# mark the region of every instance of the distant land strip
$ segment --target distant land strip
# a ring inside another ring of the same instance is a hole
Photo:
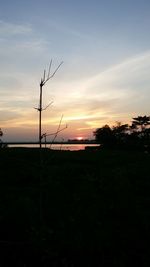
[[[51,144],[58,144],[62,145],[63,144],[65,145],[72,144],[70,145],[75,144],[97,144],[95,140],[85,140],[81,141],[69,140],[71,141],[66,141],[60,142],[62,141],[49,142],[51,141],[46,142],[47,143],[46,144],[50,145]],[[22,141],[18,142],[1,142],[5,145],[39,145],[39,142],[33,142]],[[45,144],[45,142],[43,142],[42,143],[44,146]]]

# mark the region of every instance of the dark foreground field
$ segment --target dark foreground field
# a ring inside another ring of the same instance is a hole
[[[13,149],[9,148],[0,150],[0,266],[43,266],[66,266],[70,267],[79,266],[116,266],[120,267],[129,266],[150,266],[150,171],[149,167],[150,163],[150,155],[143,152],[105,151],[81,151],[75,152],[42,150],[41,160],[39,149]]]

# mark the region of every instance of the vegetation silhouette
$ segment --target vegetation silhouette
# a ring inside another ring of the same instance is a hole
[[[148,230],[150,226],[149,217],[150,213],[149,209],[150,201],[149,193],[150,189],[149,168],[150,154],[132,151],[131,152],[107,149],[96,151],[92,153],[88,151],[54,151],[46,149],[41,150],[47,160],[44,164],[42,170],[42,191],[43,195],[42,208],[43,219],[41,224],[39,216],[40,205],[39,204],[39,196],[40,170],[38,153],[39,149],[23,148],[8,148],[0,150],[0,175],[0,266],[3,267],[12,265],[18,267],[43,266],[41,267],[54,266],[70,266],[74,267],[83,266],[130,266],[131,261],[136,266],[148,266],[149,253],[148,249],[150,234]]]
[[[116,122],[118,123],[114,126],[110,127],[109,125],[105,125],[102,127],[95,130],[93,134],[94,134],[96,141],[101,144],[101,147],[111,148],[130,149],[134,149],[150,151],[150,128],[148,128],[150,124],[150,117],[145,115],[146,116],[140,116],[133,118],[131,125],[127,124],[121,124],[121,122]]]
[[[68,266],[72,267],[89,266],[114,266],[130,266],[132,262],[136,266],[150,266],[149,250],[150,230],[150,199],[149,195],[150,189],[149,168],[150,154],[138,150],[129,152],[121,148],[132,147],[141,147],[145,144],[149,144],[150,134],[149,124],[144,122],[144,128],[134,123],[130,125],[118,123],[112,127],[105,125],[94,132],[97,142],[108,148],[97,151],[53,151],[49,149],[42,149],[43,160],[41,169],[39,156],[40,148],[12,148],[0,149],[0,263],[1,267],[10,266],[23,267],[40,266],[44,267],[51,266]],[[39,193],[44,197],[40,203]],[[42,222],[39,215],[42,207]]]
[[[0,148],[4,148],[8,146],[7,145],[3,143],[2,139],[0,138]],[[0,137],[2,137],[3,136],[3,132],[0,127]]]
[[[0,137],[4,136],[3,135],[3,133],[0,127]],[[0,138],[0,140],[1,140],[1,139]]]
[[[139,127],[141,128],[141,132],[144,131],[146,127],[150,125],[150,117],[148,116],[137,116],[139,117],[133,118],[132,125],[136,127],[134,128]]]

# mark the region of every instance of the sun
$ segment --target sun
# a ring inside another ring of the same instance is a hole
[[[82,136],[78,136],[76,139],[79,141],[83,140],[83,137]]]

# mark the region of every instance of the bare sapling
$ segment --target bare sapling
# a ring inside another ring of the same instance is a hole
[[[52,79],[60,67],[63,63],[62,61],[52,73],[51,71],[52,65],[52,61],[51,59],[49,66],[47,74],[45,69],[44,71],[43,78],[41,78],[40,87],[39,105],[39,107],[38,108],[34,108],[39,112],[39,146],[41,150],[42,144],[42,137],[43,139],[42,130],[42,111],[46,110],[52,103],[51,101],[44,109],[43,106],[42,102],[43,92],[43,86],[51,79]]]

